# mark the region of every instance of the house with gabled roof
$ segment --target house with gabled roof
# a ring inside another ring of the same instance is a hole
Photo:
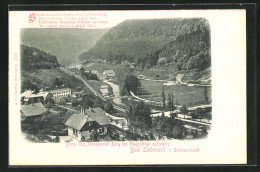
[[[24,104],[36,103],[40,103],[40,102],[44,104],[44,103],[46,99],[46,98],[50,97],[50,98],[54,96],[50,93],[51,92],[41,90],[37,93],[34,92],[36,91],[30,90],[26,90],[22,93],[21,94],[21,103]]]
[[[100,108],[93,108],[85,109],[81,107],[81,108],[80,112],[74,114],[66,121],[65,125],[67,126],[68,130],[68,135],[74,137],[79,140],[85,140],[90,138],[91,133],[95,131],[96,130],[98,134],[103,135],[107,133],[107,127],[110,123],[105,111]]]
[[[30,117],[42,115],[46,113],[47,111],[45,107],[44,107],[42,103],[34,103],[26,105],[21,105],[21,113],[23,117]]]

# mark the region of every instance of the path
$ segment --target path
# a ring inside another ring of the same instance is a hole
[[[95,95],[98,97],[100,97],[103,101],[107,102],[107,100],[100,94],[91,86],[79,75],[77,75],[70,71],[64,68],[63,69],[64,71],[70,74],[75,76],[77,79],[81,80],[86,87]],[[126,110],[114,104],[113,103],[113,107],[117,110],[121,111],[122,112],[126,112]]]
[[[120,89],[118,85],[108,81],[109,80],[106,80],[102,81],[108,84],[112,87],[115,98],[114,96],[113,101],[117,104],[122,104],[122,101],[120,97]]]
[[[87,65],[84,67],[89,67],[93,65],[95,63],[91,63]]]
[[[56,104],[56,106],[67,109],[72,111],[77,112],[76,110],[63,106],[59,105]]]
[[[157,82],[164,82],[172,84],[174,81],[166,80],[160,80],[150,79],[139,77],[138,78],[138,79],[143,80]],[[208,85],[200,84],[190,84],[183,82],[178,83],[181,84],[189,86],[203,86],[210,87],[213,85],[206,84]],[[148,76],[143,76],[146,77]]]

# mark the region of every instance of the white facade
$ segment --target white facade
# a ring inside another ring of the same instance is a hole
[[[69,88],[63,88],[61,89],[51,90],[50,92],[53,96],[55,99],[63,97],[69,97],[67,96],[71,95],[71,89]]]

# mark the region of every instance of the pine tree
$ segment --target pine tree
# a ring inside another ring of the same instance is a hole
[[[162,95],[163,107],[163,111],[165,111],[165,105],[166,107],[165,102],[165,98],[164,87],[163,85]]]

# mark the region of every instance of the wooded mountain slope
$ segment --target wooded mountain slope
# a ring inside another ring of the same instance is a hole
[[[56,67],[60,66],[59,65],[56,56],[51,55],[39,49],[32,47],[27,46],[25,45],[21,45],[21,66],[22,70],[39,69],[48,69]]]
[[[125,60],[137,64],[142,68],[146,67],[149,68],[156,65],[164,65],[170,63],[176,63],[179,70],[190,70],[197,69],[201,70],[210,66],[210,30],[208,20],[201,18],[193,18],[191,19],[159,19],[137,20],[127,20],[110,29],[96,44],[93,48],[81,54],[79,57],[81,61],[92,59],[103,59],[115,63],[120,63]]]

